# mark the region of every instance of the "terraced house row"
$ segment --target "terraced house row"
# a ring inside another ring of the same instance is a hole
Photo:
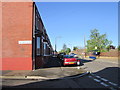
[[[2,30],[0,31],[2,34],[2,39],[0,42],[2,46],[1,47],[3,48],[0,48],[2,52],[2,57],[1,55],[2,63],[2,70],[32,70],[37,69],[43,67],[45,63],[49,60],[53,53],[53,49],[49,38],[46,30],[43,23],[39,12],[35,3],[31,1],[32,2],[3,2],[1,3],[2,13]]]

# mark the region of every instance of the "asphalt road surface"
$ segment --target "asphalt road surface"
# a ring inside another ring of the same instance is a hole
[[[84,65],[77,67],[79,66],[70,66],[62,67],[61,64],[60,60],[56,58],[54,58],[43,67],[49,69],[53,68],[55,69],[56,67],[56,72],[59,71],[59,75],[55,75],[58,79],[60,76],[65,77],[61,79],[43,80],[42,79],[36,80],[16,80],[8,79],[10,80],[3,79],[2,83],[3,89],[6,88],[89,88],[107,88],[112,90],[116,90],[120,87],[119,84],[119,76],[120,76],[118,72],[120,71],[120,68],[118,67],[118,63],[114,63],[108,60],[107,62],[106,59],[97,59],[93,61],[94,60],[87,60],[89,59],[82,60],[83,64]],[[83,68],[86,71],[90,71],[91,73],[81,77],[77,77],[79,76],[74,74],[83,73]],[[41,74],[44,76],[45,72],[44,74]],[[49,76],[49,72],[47,75]],[[69,78],[67,77],[70,76]],[[54,76],[54,72],[53,75]]]

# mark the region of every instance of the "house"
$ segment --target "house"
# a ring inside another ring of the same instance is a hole
[[[45,63],[49,60],[53,53],[53,49],[48,35],[41,18],[40,15],[40,14],[35,3],[31,1],[32,2],[2,2],[2,4],[0,4],[2,9],[2,21],[2,30],[0,30],[0,31],[2,34],[2,39],[0,43],[0,47],[2,47],[0,51],[2,51],[1,59],[2,61],[2,70],[32,70],[37,69],[43,67]]]

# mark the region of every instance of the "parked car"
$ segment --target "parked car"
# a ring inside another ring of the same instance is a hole
[[[73,56],[78,54],[71,53],[70,55]]]
[[[81,60],[74,57],[75,56],[68,55],[64,55],[63,60],[62,58],[62,62],[63,66],[70,65],[81,65],[82,64]]]
[[[62,59],[64,55],[67,55],[64,53],[59,53],[57,57],[60,59]]]

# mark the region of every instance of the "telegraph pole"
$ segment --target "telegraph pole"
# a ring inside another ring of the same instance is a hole
[[[57,51],[57,39],[62,37],[60,36],[56,37],[55,38],[55,54]]]
[[[86,38],[84,34],[84,49],[85,59],[86,57]]]

